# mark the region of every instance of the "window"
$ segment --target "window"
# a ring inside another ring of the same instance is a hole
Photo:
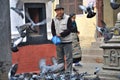
[[[64,7],[64,10],[66,14],[69,14],[74,12],[74,13],[78,14],[82,14],[83,12],[80,8],[79,10],[79,5],[82,5],[83,4],[83,0],[59,0],[61,5]]]

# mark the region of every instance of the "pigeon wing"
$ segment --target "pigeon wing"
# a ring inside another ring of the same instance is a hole
[[[23,11],[23,6],[24,4],[22,0],[18,0],[16,4],[16,8],[22,11]]]
[[[85,12],[86,14],[87,12],[87,8],[85,6],[81,5],[79,5],[79,8]]]
[[[101,28],[98,26],[96,27],[97,31],[98,31],[102,33]]]
[[[94,7],[94,2],[90,2],[89,4],[88,2],[88,7],[92,9],[93,11]]]
[[[54,57],[51,58],[53,65],[57,65],[58,63],[57,64],[57,59]]]
[[[38,26],[46,24],[47,20],[46,22],[46,19],[40,22],[35,24],[35,26]]]
[[[35,24],[31,18],[28,12],[28,9],[25,13],[26,16],[29,21],[33,24]]]

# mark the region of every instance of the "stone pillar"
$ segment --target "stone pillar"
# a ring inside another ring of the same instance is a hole
[[[108,41],[108,42],[101,45],[101,49],[102,47],[104,51],[104,56],[103,54],[104,60],[104,64],[103,68],[106,69],[120,70],[120,35],[114,35],[112,39]],[[119,29],[120,25],[120,13],[118,13],[117,18],[116,25],[115,23],[115,28]]]
[[[9,0],[0,0],[0,80],[8,80],[8,75],[7,77],[9,69],[11,65],[11,57],[10,42],[10,33],[11,35],[10,30],[10,11],[9,4]]]
[[[105,77],[109,77],[110,78],[106,80],[120,80],[120,73],[119,75],[120,71],[119,73],[120,69],[120,34],[118,35],[114,35],[112,39],[107,42],[102,44],[100,47],[103,48],[103,52],[104,50],[103,55],[104,60],[103,63],[103,72],[102,70],[100,74]],[[120,13],[118,13],[117,18],[117,20],[115,26],[116,29],[120,30],[119,27],[120,29]]]

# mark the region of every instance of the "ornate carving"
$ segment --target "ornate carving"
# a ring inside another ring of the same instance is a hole
[[[119,57],[118,52],[116,49],[111,49],[109,54],[109,58],[110,62],[109,65],[112,66],[116,67],[119,66],[118,61],[119,58],[118,55]]]

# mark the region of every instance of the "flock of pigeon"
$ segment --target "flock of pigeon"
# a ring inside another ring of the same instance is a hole
[[[57,61],[55,57],[52,57],[51,60],[53,64],[54,65],[46,65],[46,61],[45,59],[41,59],[39,63],[40,73],[31,73],[33,72],[29,73],[24,73],[18,74],[16,73],[18,68],[18,64],[13,64],[11,68],[8,73],[8,79],[11,80],[88,80],[90,79],[85,79],[84,75],[85,76],[90,76],[91,74],[86,73],[88,72],[79,73],[74,67],[74,73],[71,74],[66,72],[67,73],[63,72],[60,72],[60,67],[61,69],[64,65],[63,63],[59,64],[58,65]],[[92,79],[89,80],[100,80],[99,76],[97,76],[97,74],[100,70],[100,68],[96,67],[96,69],[94,73],[92,74],[95,75],[96,75],[96,77]]]
[[[76,73],[71,74],[67,73],[58,73],[60,68],[64,66],[64,64],[63,63],[59,64],[57,62],[55,58],[53,56],[52,61],[53,65],[50,66],[46,65],[46,63],[45,59],[41,59],[39,65],[40,71],[39,75],[38,73],[26,73],[16,74],[18,68],[18,64],[13,64],[8,74],[8,76],[9,80],[85,80],[84,77],[84,76],[89,75],[87,72],[82,73],[78,73],[76,69],[74,69],[72,70]],[[38,26],[46,24],[46,23],[50,21],[47,19],[46,21],[46,19],[40,22],[36,23],[32,20],[27,10],[25,13],[25,17],[23,14],[23,4],[24,4],[22,0],[18,0],[17,5],[16,3],[16,7],[11,7],[11,9],[17,13],[17,14],[21,16],[22,19],[26,17],[29,21],[30,22],[20,26],[16,26],[17,29],[20,35],[21,36],[17,38],[12,44],[12,51],[14,52],[18,51],[18,50],[17,46],[22,42],[24,37],[26,37],[26,33],[24,31],[28,29],[30,29],[34,32],[36,32],[35,27]],[[86,15],[87,13],[87,18],[91,18],[95,16],[97,14],[94,11],[94,2],[90,2],[88,5],[88,6],[79,5],[79,8],[85,12]],[[103,36],[105,41],[107,41],[111,39],[113,35],[113,33],[111,33],[111,32],[107,27],[104,21],[101,21],[103,25],[102,27],[98,27],[97,25],[97,29]],[[110,4],[112,8],[113,9],[115,10],[119,8],[120,6],[120,4],[116,3],[116,0],[110,0]],[[96,75],[99,71],[101,69],[97,68],[96,67],[96,72],[95,70],[94,75]],[[94,80],[99,80],[101,79],[97,76]],[[51,0],[52,2],[55,0]],[[87,80],[89,80],[88,78]]]

